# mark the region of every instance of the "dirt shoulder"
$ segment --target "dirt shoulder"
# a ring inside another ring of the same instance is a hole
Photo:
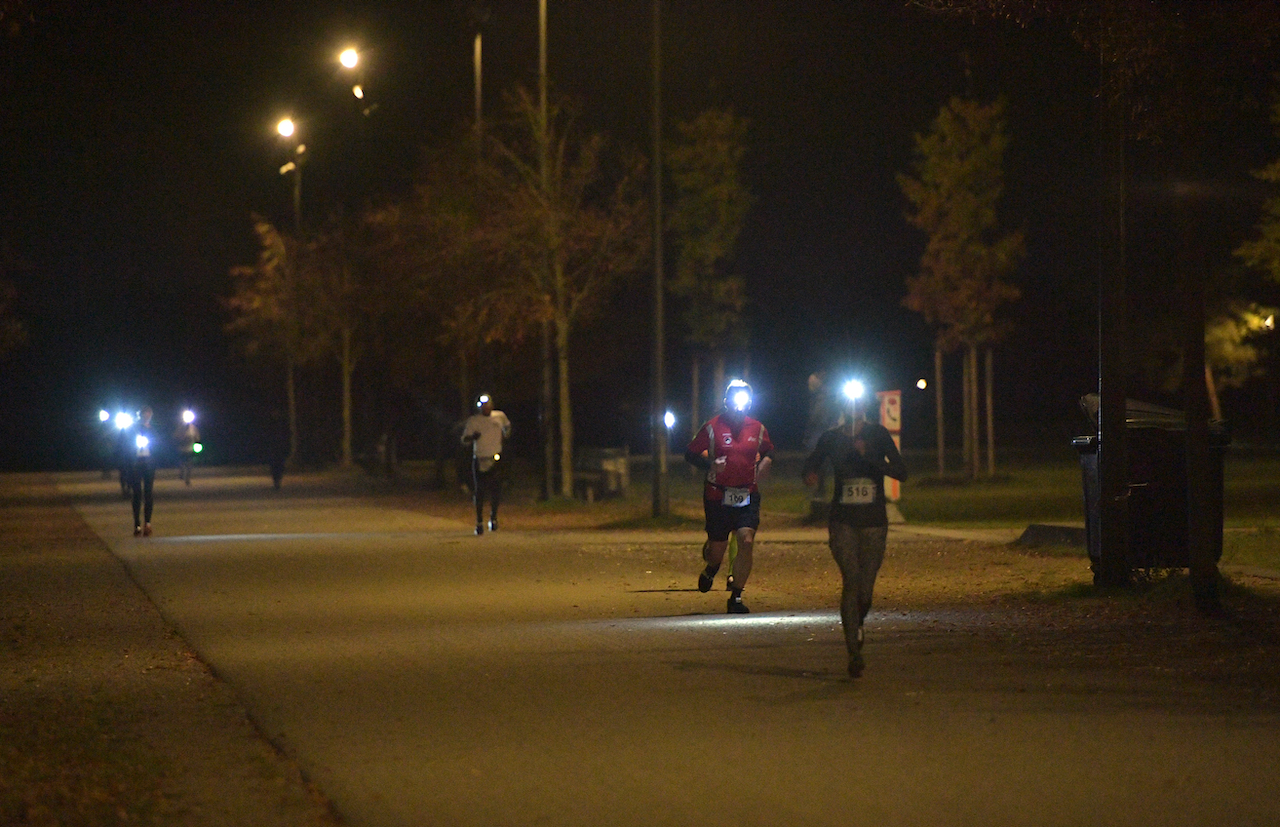
[[[319,827],[338,824],[325,801],[305,782],[296,766],[259,736],[230,689],[188,651],[122,566],[45,477],[0,476],[0,684],[0,823],[16,825],[253,825],[257,827]]]

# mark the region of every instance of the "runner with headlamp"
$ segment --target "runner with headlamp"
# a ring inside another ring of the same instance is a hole
[[[728,613],[745,613],[749,611],[741,597],[751,571],[754,536],[760,522],[760,493],[757,484],[771,466],[773,445],[763,424],[749,416],[753,395],[750,385],[740,380],[733,380],[727,387],[724,399],[724,410],[701,427],[685,451],[685,460],[705,471],[704,506],[707,541],[702,550],[706,565],[698,580],[700,592],[708,592],[723,561],[731,532],[737,538],[738,551],[735,559],[727,609]]]
[[[827,459],[832,463],[835,483],[829,518],[829,545],[842,575],[841,617],[847,647],[849,675],[857,679],[863,672],[863,623],[871,607],[874,584],[885,554],[888,526],[884,478],[907,479],[907,468],[889,432],[884,426],[865,419],[865,390],[860,382],[853,380],[845,384],[843,396],[844,416],[839,424],[822,435],[804,465],[803,473],[806,485],[814,488],[818,482],[818,471]]]
[[[501,462],[504,440],[510,436],[511,424],[504,412],[495,409],[490,394],[481,394],[476,401],[477,412],[466,420],[463,427],[462,443],[472,448],[473,499],[476,515],[475,535],[483,535],[485,526],[483,521],[484,505],[487,496],[490,504],[489,531],[495,531],[498,527],[497,520],[501,489]]]
[[[148,536],[152,533],[151,520],[153,509],[153,490],[155,475],[155,453],[158,448],[156,434],[150,424],[154,413],[149,406],[141,409],[137,420],[128,432],[129,436],[126,445],[129,455],[131,473],[132,503],[135,536],[144,535]]]

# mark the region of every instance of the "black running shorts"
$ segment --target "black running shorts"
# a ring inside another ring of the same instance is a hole
[[[743,528],[758,529],[760,521],[760,492],[752,492],[749,504],[738,507],[727,507],[720,501],[704,499],[705,528],[708,539],[715,542],[725,542],[731,533]]]

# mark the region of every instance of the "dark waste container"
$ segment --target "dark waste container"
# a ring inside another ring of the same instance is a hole
[[[1183,412],[1128,399],[1126,407],[1129,500],[1128,559],[1129,569],[1182,568],[1189,566],[1186,442],[1186,418]],[[1101,490],[1098,462],[1098,437],[1094,435],[1073,438],[1081,463],[1088,553],[1097,573],[1101,556]],[[1220,559],[1222,551],[1223,499],[1223,458],[1230,436],[1224,422],[1212,421],[1208,424],[1211,460],[1208,464],[1207,501],[1201,504],[1215,530],[1214,560]],[[1082,408],[1097,422],[1096,394],[1081,399]]]

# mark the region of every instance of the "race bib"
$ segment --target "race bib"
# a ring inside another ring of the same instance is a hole
[[[748,505],[750,501],[750,493],[749,489],[741,488],[725,488],[724,493],[723,504],[728,507],[744,507]]]
[[[871,478],[857,478],[845,482],[841,492],[840,503],[844,505],[861,505],[874,503],[877,489],[876,483]]]

